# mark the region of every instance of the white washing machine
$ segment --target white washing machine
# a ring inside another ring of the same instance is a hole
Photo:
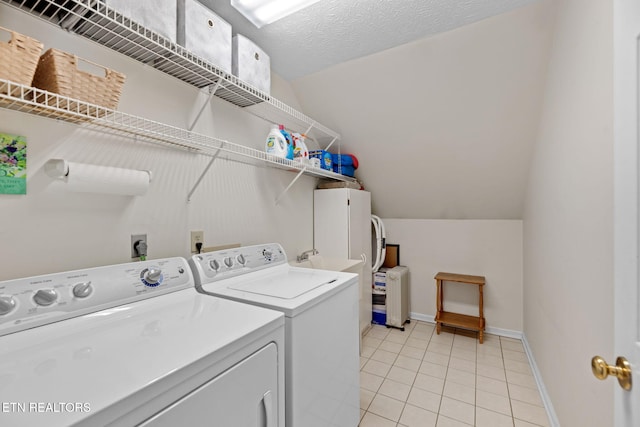
[[[191,426],[214,425],[224,427],[284,426],[284,318],[282,313],[201,294],[195,291],[192,272],[184,258],[170,258],[89,269],[0,282],[0,426],[15,426]]]
[[[357,427],[359,420],[359,375],[358,278],[357,274],[291,267],[288,263],[286,255],[280,245],[275,243],[222,250],[193,256],[190,260],[198,289],[202,292],[212,295],[280,311],[285,314],[285,343],[286,427]]]

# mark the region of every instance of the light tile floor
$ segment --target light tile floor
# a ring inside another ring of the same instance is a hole
[[[503,427],[549,427],[548,418],[522,344],[520,340],[485,334],[484,343],[479,345],[475,332],[445,327],[439,336],[433,324],[411,321],[403,331],[376,325],[364,336],[361,358],[361,383],[360,398],[361,418],[360,427]]]

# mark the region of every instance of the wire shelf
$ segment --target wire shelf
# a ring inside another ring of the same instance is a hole
[[[82,128],[119,135],[143,141],[214,157],[223,152],[279,168],[308,175],[348,182],[355,182],[355,179],[295,161],[282,158],[261,151],[228,141],[196,133],[177,127],[103,107],[35,88],[0,79],[0,107],[8,109],[77,124]]]
[[[66,29],[155,68],[190,84],[200,88],[220,83],[215,95],[261,118],[273,123],[284,124],[287,128],[306,133],[319,140],[340,140],[340,135],[309,117],[208,62],[160,35],[143,27],[137,23],[108,7],[102,0],[0,0],[0,1],[60,27]]]

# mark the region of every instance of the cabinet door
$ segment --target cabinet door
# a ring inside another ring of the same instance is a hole
[[[145,427],[205,426],[228,427],[278,427],[277,347],[274,343],[270,344],[198,388],[141,425]]]
[[[349,258],[349,206],[348,189],[323,189],[314,191],[314,247],[322,256],[346,259]]]
[[[372,275],[371,268],[372,264],[371,223],[371,197],[369,192],[354,190],[350,190],[349,217],[349,246],[350,250],[349,259],[360,259],[364,256],[366,260],[363,266],[362,271],[360,287],[360,331],[361,335],[369,329],[372,319]]]
[[[369,192],[358,190],[349,190],[349,212],[348,216],[349,224],[349,259],[361,259],[363,255],[367,260],[366,264],[371,265],[371,198]]]

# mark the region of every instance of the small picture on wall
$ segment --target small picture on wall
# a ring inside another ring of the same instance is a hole
[[[396,266],[400,265],[400,246],[397,244],[386,244],[386,254],[384,262],[382,267],[392,268]]]
[[[26,168],[27,154],[26,152],[27,148],[26,137],[0,133],[0,194],[26,194],[26,180],[27,172]]]

